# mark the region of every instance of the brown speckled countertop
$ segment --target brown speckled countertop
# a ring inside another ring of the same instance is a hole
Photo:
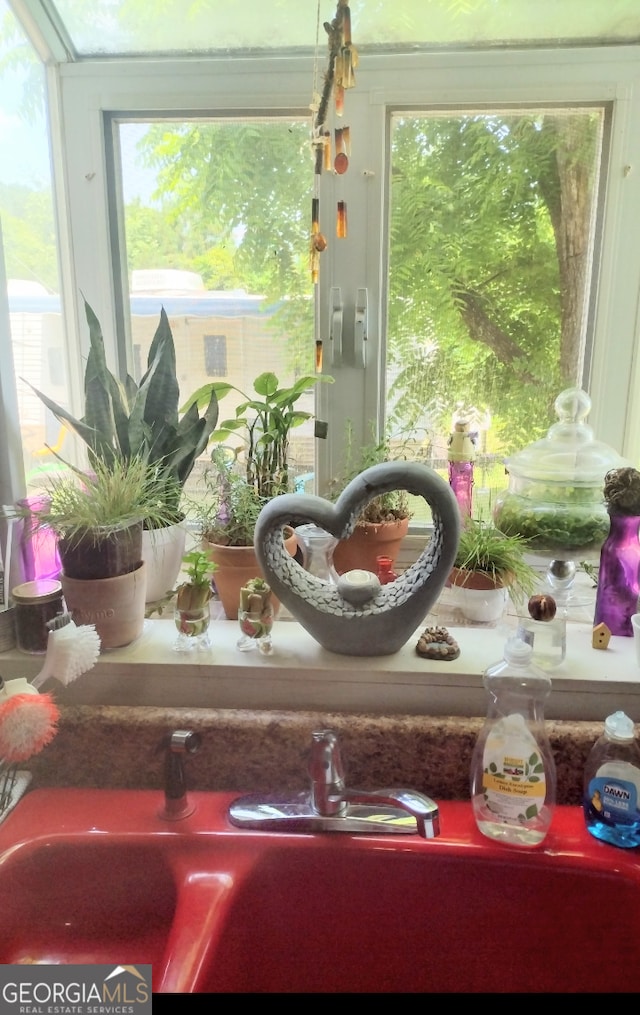
[[[203,739],[200,751],[186,760],[188,787],[197,790],[263,791],[300,790],[307,786],[307,755],[312,730],[332,727],[339,735],[348,785],[371,789],[401,785],[418,789],[437,799],[468,799],[471,755],[483,719],[473,718],[279,711],[258,711],[227,709],[96,706],[62,706],[58,735],[29,765],[34,775],[33,786],[69,786],[161,789],[163,768],[162,737],[175,729],[186,728],[200,732]],[[582,776],[587,753],[602,730],[601,722],[548,721],[547,728],[556,761],[558,778],[558,804],[580,804]]]

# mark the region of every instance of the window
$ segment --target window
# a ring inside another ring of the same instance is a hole
[[[114,176],[121,181],[122,203],[118,209],[122,225],[118,239],[127,268],[129,310],[124,322],[142,352],[144,365],[158,315],[164,306],[173,333],[182,402],[211,378],[223,378],[251,398],[254,380],[261,372],[273,371],[284,386],[292,383],[297,375],[313,373],[313,292],[306,256],[311,185],[308,123],[295,117],[239,117],[127,120],[115,117],[109,123],[114,141]],[[290,447],[291,475],[295,478],[313,468],[314,440],[311,427],[296,428]],[[220,405],[221,418],[229,418],[243,397],[231,390]],[[301,408],[313,411],[313,397],[310,392]]]
[[[205,371],[208,377],[226,377],[228,372],[227,359],[227,340],[225,335],[204,335],[205,361]]]
[[[448,442],[455,420],[465,420],[476,435],[475,512],[489,517],[495,494],[505,486],[503,456],[547,433],[558,393],[568,387],[589,387],[590,292],[600,228],[597,221],[606,109],[581,105],[569,107],[449,110],[391,115],[390,233],[387,348],[386,361],[387,427],[405,449],[409,438],[413,452],[446,476]]]
[[[321,264],[314,318],[308,254],[312,168],[308,106],[311,78],[307,58],[239,60],[226,64],[175,63],[157,77],[153,67],[72,64],[60,68],[56,94],[67,145],[56,153],[56,171],[68,184],[68,239],[64,286],[72,310],[64,336],[85,349],[87,338],[80,294],[87,295],[112,343],[112,353],[132,372],[141,369],[163,298],[183,348],[202,351],[184,370],[185,393],[206,380],[203,334],[226,334],[228,367],[241,347],[245,382],[272,364],[294,375],[313,364],[314,324],[324,342],[324,368],[337,382],[319,389],[318,416],[330,424],[326,442],[307,436],[298,471],[313,471],[322,492],[341,468],[348,427],[357,446],[370,440],[372,421],[396,434],[409,427],[416,454],[439,467],[451,415],[465,400],[478,411],[488,462],[522,446],[552,422],[552,394],[573,379],[588,386],[594,403],[590,421],[597,435],[634,460],[640,452],[640,384],[635,383],[636,313],[640,255],[632,233],[639,188],[630,166],[638,139],[637,50],[583,51],[522,54],[515,69],[508,54],[367,56],[346,102],[352,146],[348,173],[321,175],[321,228],[328,240]],[[580,166],[591,183],[581,225],[588,240],[575,293],[573,358],[561,361],[562,314],[556,238],[536,181],[524,163],[526,132],[546,138],[546,124],[563,124],[580,151]],[[519,382],[488,346],[460,331],[478,293],[501,310],[500,333],[523,349]],[[464,313],[459,295],[443,305],[443,279],[473,269]],[[364,292],[367,311],[365,356],[355,342],[356,304]],[[482,229],[504,238],[492,244],[493,274],[483,277]],[[343,321],[341,350],[330,342],[330,323],[336,297]],[[454,161],[454,142],[472,159],[448,180],[445,157]],[[335,237],[337,202],[348,204],[348,238]],[[81,359],[72,359],[71,398],[81,399]],[[203,319],[200,297],[214,293],[218,312]],[[522,266],[510,250],[523,235],[530,239]],[[488,201],[505,180],[500,206],[489,208]],[[90,168],[80,179],[73,169],[79,164]],[[438,260],[435,275],[426,262],[427,255]],[[500,479],[488,474],[484,483],[488,490]],[[134,364],[133,347],[140,346],[140,367]],[[589,133],[587,149],[575,132]],[[494,190],[482,186],[485,171]],[[425,137],[433,153],[426,162]]]
[[[372,420],[396,427],[402,400],[413,397],[422,410],[413,439],[429,448],[433,429],[423,410],[437,409],[439,442],[469,380],[469,402],[492,420],[486,436],[488,453],[499,456],[534,439],[530,422],[539,417],[539,433],[552,422],[551,396],[572,379],[588,384],[594,401],[590,421],[599,437],[633,458],[639,449],[634,423],[639,411],[633,382],[638,254],[631,232],[638,185],[620,166],[637,143],[632,124],[638,108],[634,50],[585,54],[579,50],[541,58],[534,51],[522,55],[516,70],[505,55],[368,57],[347,100],[352,150],[347,174],[321,176],[321,227],[329,242],[321,260],[316,323],[325,342],[324,368],[337,382],[320,388],[318,414],[330,423],[328,441],[315,443],[315,474],[321,490],[340,467],[348,424],[353,425],[356,443],[368,440]],[[198,274],[205,292],[233,293],[238,287],[254,298],[284,299],[288,311],[312,308],[307,252],[312,171],[309,124],[299,112],[309,100],[309,62],[293,57],[273,68],[269,60],[232,63],[225,69],[188,64],[158,80],[148,68],[127,79],[112,66],[73,65],[63,68],[61,98],[68,142],[65,154],[69,166],[95,162],[91,137],[104,139],[105,168],[70,193],[70,216],[76,227],[73,278],[103,319],[114,318],[118,303],[96,279],[113,277],[116,293],[122,277],[136,343],[150,342],[153,321],[136,315],[136,300],[150,296],[148,270],[166,268]],[[581,165],[591,182],[582,225],[589,240],[577,294],[576,345],[571,365],[561,365],[558,261],[549,217],[538,195],[528,203],[521,196],[530,183],[525,165],[517,178],[513,140],[554,122],[591,133]],[[520,341],[530,370],[522,370],[520,388],[488,346],[456,346],[453,307],[434,318],[439,290],[425,264],[419,229],[432,232],[432,256],[442,255],[437,281],[474,258],[476,292],[486,296],[480,215],[505,239],[496,243],[492,299],[503,308],[502,329],[508,341]],[[405,191],[421,132],[449,128],[473,157],[478,189],[472,195],[462,167],[445,192],[442,175],[428,184],[426,165],[420,194]],[[313,353],[313,322],[307,315],[304,325],[280,323],[264,343],[264,362],[285,356],[292,367]],[[474,132],[495,145],[488,172],[498,190],[502,179],[512,188],[519,232],[509,228],[509,190],[501,200],[502,225],[483,207],[482,150],[474,155],[466,138]],[[122,221],[118,262],[111,271],[112,225],[100,213],[102,200],[89,200],[90,190],[103,189]],[[364,289],[367,297],[366,357],[355,348],[354,325],[357,298]],[[438,365],[414,360],[437,341],[429,331],[433,319],[452,354]],[[328,342],[332,296],[337,290],[343,319],[343,348],[334,350]],[[247,376],[257,375],[262,338],[255,331],[244,335]],[[507,245],[529,235],[535,258],[520,269]],[[341,199],[348,205],[349,231],[346,241],[335,237],[336,207]],[[207,225],[211,241],[189,257],[190,233]],[[280,189],[268,205],[270,175],[286,179],[288,204]],[[117,186],[107,187],[110,152]],[[474,231],[459,216],[466,202]],[[236,344],[227,322],[224,329],[230,351]],[[177,306],[175,320],[192,322]],[[234,263],[220,255],[233,247]],[[444,391],[442,373],[455,382]],[[415,359],[405,356],[407,337]],[[274,108],[291,111],[274,119]],[[447,201],[456,215],[446,219]],[[415,392],[418,376],[427,386]],[[508,265],[511,290],[503,276]],[[155,118],[143,115],[151,104]],[[146,236],[146,249],[135,237]]]
[[[372,424],[399,436],[408,430],[417,454],[441,468],[449,420],[455,410],[476,409],[485,457],[487,495],[499,480],[491,468],[502,455],[529,442],[552,421],[549,399],[557,387],[574,380],[587,385],[594,406],[589,420],[597,436],[637,463],[640,459],[640,365],[638,328],[640,184],[640,54],[637,3],[623,4],[626,17],[606,26],[602,4],[585,0],[574,48],[549,35],[534,4],[534,19],[503,20],[483,21],[482,0],[455,8],[460,18],[430,38],[422,0],[408,3],[399,27],[391,4],[365,21],[355,87],[346,95],[344,120],[352,139],[347,173],[323,173],[320,182],[320,226],[328,242],[315,291],[308,264],[313,169],[310,108],[320,69],[303,16],[315,21],[315,10],[287,0],[279,8],[298,12],[289,35],[265,34],[258,20],[249,31],[224,35],[231,57],[206,40],[195,57],[191,21],[168,57],[124,58],[156,35],[147,31],[153,9],[108,1],[90,24],[70,21],[71,36],[45,37],[44,21],[30,23],[37,50],[24,46],[30,64],[3,64],[0,205],[10,288],[10,313],[25,470],[35,485],[53,463],[45,444],[73,456],[72,442],[18,378],[24,377],[76,412],[82,407],[83,364],[88,342],[82,299],[86,296],[104,327],[110,364],[139,378],[163,301],[178,340],[185,395],[215,371],[241,369],[243,382],[275,364],[295,376],[313,364],[316,338],[323,342],[323,367],[336,381],[318,388],[317,416],[328,423],[327,441],[301,430],[297,471],[325,490],[344,459],[348,427],[357,448],[369,440]],[[578,230],[580,271],[563,276],[551,206],[542,193],[542,167],[523,142],[547,138],[551,124],[566,137],[552,152],[588,181]],[[45,120],[36,119],[37,160],[18,129],[15,67],[24,66],[43,93],[45,61],[53,182],[50,178]],[[520,369],[514,369],[479,332],[491,323]],[[2,42],[5,55],[24,41],[9,13]],[[185,3],[169,3],[164,28],[184,16]],[[336,236],[337,208],[348,207],[348,235]],[[77,51],[110,53],[109,60],[76,59]],[[360,29],[354,2],[354,41]],[[40,9],[36,0],[15,9]]]

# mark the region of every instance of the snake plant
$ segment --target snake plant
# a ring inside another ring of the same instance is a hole
[[[109,466],[116,460],[140,459],[158,467],[158,491],[173,521],[180,520],[180,501],[183,489],[198,457],[205,449],[218,421],[218,401],[216,391],[212,387],[201,416],[197,403],[193,401],[183,415],[179,413],[179,386],[176,373],[175,345],[164,307],[148,354],[147,369],[138,385],[129,374],[122,383],[107,367],[102,328],[93,310],[85,299],[84,304],[90,339],[90,348],[86,364],[84,382],[85,415],[78,419],[39,390],[29,385],[57,419],[80,437],[86,443],[90,465],[101,462]]]

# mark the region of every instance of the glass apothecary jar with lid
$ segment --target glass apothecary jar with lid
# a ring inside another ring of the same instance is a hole
[[[527,539],[532,554],[550,561],[549,578],[553,587],[571,583],[575,570],[574,560],[596,558],[609,532],[610,519],[604,497],[604,478],[609,471],[629,464],[612,447],[596,439],[586,420],[592,405],[588,394],[579,388],[570,388],[560,393],[554,403],[558,420],[544,437],[504,460],[509,479],[507,490],[498,495],[493,514],[495,524],[506,534],[518,534]]]

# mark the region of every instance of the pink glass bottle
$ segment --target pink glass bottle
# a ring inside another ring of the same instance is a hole
[[[462,520],[471,516],[472,510],[472,497],[476,434],[469,433],[469,422],[463,420],[454,421],[454,429],[450,437],[448,454],[449,466],[449,483],[458,503]]]
[[[449,462],[449,483],[458,503],[462,519],[471,516],[472,508],[472,492],[474,480],[473,478],[474,466],[472,461],[465,462]]]
[[[594,626],[604,622],[614,636],[633,637],[631,616],[638,611],[638,599],[640,595],[640,541],[639,536],[640,516],[610,513],[610,532],[601,549],[594,619]]]

